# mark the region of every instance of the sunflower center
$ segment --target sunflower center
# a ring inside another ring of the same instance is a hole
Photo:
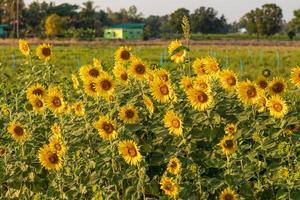
[[[135,68],[136,73],[141,75],[145,73],[145,69],[146,70],[144,65],[142,64],[137,64]]]
[[[184,52],[185,51],[181,51],[175,54],[177,55],[175,56],[179,57],[183,56]]]
[[[281,93],[284,89],[284,85],[282,83],[278,82],[276,83],[274,83],[272,87],[271,87],[273,92],[276,93]]]
[[[168,75],[167,74],[163,74],[162,76],[161,74],[161,78],[165,81],[167,82],[169,79]]]
[[[197,96],[198,101],[202,103],[204,103],[208,101],[208,95],[205,93],[201,91],[200,90]]]
[[[200,88],[205,89],[209,88],[208,87],[208,85],[204,82],[199,84]]]
[[[18,126],[17,125],[14,129],[15,134],[19,136],[22,136],[24,133],[24,131],[22,127]]]
[[[89,75],[95,78],[99,76],[100,74],[98,70],[94,68],[89,71]]]
[[[231,194],[227,194],[224,196],[224,200],[233,200],[234,199],[232,195]]]
[[[236,85],[236,81],[235,77],[231,76],[229,77],[228,77],[226,81],[227,81],[228,85],[232,86]]]
[[[134,116],[134,111],[130,110],[126,110],[125,112],[126,118],[133,118]]]
[[[227,148],[233,148],[234,145],[233,140],[225,140],[225,145],[223,145]]]
[[[128,51],[124,50],[123,50],[120,55],[120,57],[124,60],[129,60],[130,58],[130,53]]]
[[[229,127],[228,130],[230,133],[234,132],[234,128],[233,127]]]
[[[62,105],[61,102],[60,98],[58,97],[53,97],[52,102],[52,104],[56,107],[60,107]]]
[[[290,131],[295,131],[297,127],[296,124],[291,124],[287,126],[287,129]]]
[[[130,146],[129,148],[128,146],[128,154],[132,157],[138,156],[137,155],[137,151],[135,147],[134,146]]]
[[[252,98],[256,97],[257,93],[256,88],[253,86],[249,86],[247,89],[247,96],[250,98]]]
[[[43,90],[39,88],[38,88],[34,90],[33,90],[32,94],[37,95],[41,95],[39,96],[43,95]]]
[[[268,83],[264,80],[262,80],[258,82],[258,85],[261,87],[259,88],[265,89],[268,85]]]
[[[171,183],[166,183],[165,186],[165,190],[169,191],[173,191],[174,189],[173,184]]]
[[[93,83],[90,83],[89,86],[90,86],[90,90],[94,92],[96,92],[95,85],[97,84]]]
[[[43,102],[41,100],[37,99],[35,102],[35,105],[39,108],[43,107]]]
[[[103,82],[102,80],[100,84],[102,89],[106,91],[107,91],[111,88],[112,84],[111,83],[109,80],[103,80]]]
[[[166,95],[170,94],[169,93],[169,90],[167,86],[168,85],[162,85],[160,88],[160,90],[161,94]]]
[[[279,103],[275,103],[273,106],[274,110],[278,112],[281,112],[283,108],[283,106]]]
[[[114,130],[114,128],[112,124],[110,123],[104,122],[102,126],[103,129],[106,133],[111,134]]]
[[[180,128],[180,121],[177,119],[173,119],[172,122],[172,126],[175,128]]]
[[[57,164],[59,160],[58,155],[54,153],[50,153],[50,154],[48,158],[49,161],[53,164]]]
[[[171,168],[175,169],[177,167],[177,163],[174,161],[173,161],[170,166]]]
[[[129,78],[128,77],[127,73],[122,73],[121,75],[121,79],[125,81]]]
[[[54,148],[58,151],[60,151],[62,149],[60,144],[56,143],[54,146]]]
[[[51,49],[46,47],[47,48],[43,48],[42,50],[42,54],[47,57],[51,55]]]
[[[3,149],[1,146],[0,151],[0,156],[4,155],[6,151],[4,147]]]

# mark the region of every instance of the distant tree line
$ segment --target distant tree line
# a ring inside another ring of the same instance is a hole
[[[93,1],[87,1],[80,5],[65,3],[59,4],[35,1],[26,6],[23,0],[0,0],[0,24],[10,24],[11,37],[18,37],[17,31],[21,36],[32,37],[67,37],[90,38],[103,36],[103,32],[104,28],[115,24],[128,23],[145,23],[144,35],[147,39],[164,37],[165,38],[175,37],[182,33],[181,26],[181,20],[183,16],[187,16],[190,21],[191,32],[206,34],[212,33],[216,34],[220,33],[224,34],[238,32],[242,29],[245,28],[249,34],[255,34],[258,38],[261,36],[268,36],[283,32],[288,34],[291,38],[300,32],[300,9],[294,11],[294,18],[289,22],[283,21],[282,9],[275,4],[266,4],[247,13],[237,22],[229,23],[224,15],[219,16],[217,11],[213,8],[209,7],[202,7],[196,8],[193,12],[184,8],[179,8],[173,12],[162,16],[152,15],[145,17],[135,6],[131,6],[127,9],[123,8],[116,12],[109,9],[104,10],[95,6]]]

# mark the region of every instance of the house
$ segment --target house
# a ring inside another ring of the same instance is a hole
[[[142,40],[143,38],[144,32],[144,28],[145,24],[135,24],[131,23],[133,24],[122,24],[114,25],[105,29],[104,32],[104,38],[107,39],[114,39],[135,40]]]
[[[7,30],[9,26],[6,24],[0,24],[0,38],[6,38],[8,35],[8,31]]]

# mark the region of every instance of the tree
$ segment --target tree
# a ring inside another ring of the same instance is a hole
[[[246,27],[248,32],[256,34],[258,39],[259,39],[259,35],[265,35],[269,36],[279,32],[281,30],[282,24],[282,9],[275,4],[266,4],[259,8],[255,8],[257,9],[249,11],[243,18],[244,23],[245,21]]]
[[[223,14],[219,19],[217,16],[217,11],[212,8],[201,7],[197,9],[191,15],[191,28],[193,32],[204,33],[224,33],[228,32],[228,26],[226,18],[225,18]]]
[[[158,38],[160,35],[160,30],[161,24],[160,17],[158,16],[150,15],[150,16],[146,18],[145,22],[144,35],[146,39],[153,38]]]
[[[183,16],[187,16],[189,19],[190,14],[189,16],[190,11],[184,8],[180,8],[176,10],[172,13],[171,12],[169,23],[170,27],[172,31],[178,34],[178,33],[182,33],[181,22],[181,21],[183,17]]]
[[[288,27],[289,25],[289,30],[292,31],[294,31],[296,33],[300,33],[300,9],[296,10],[294,10],[294,16],[290,22],[289,21]]]
[[[281,8],[275,4],[266,4],[262,6],[263,18],[263,34],[267,35],[268,36],[273,35],[281,30],[282,22],[282,17],[283,17]]]
[[[3,0],[0,5],[2,10],[3,10],[3,22],[5,23],[12,24],[13,26],[13,31],[16,37],[19,38],[19,30],[21,22],[22,16],[22,12],[25,6],[24,1],[22,0]]]
[[[61,34],[62,34],[63,29],[65,22],[63,18],[56,14],[51,14],[53,15],[48,16],[45,23],[45,33],[48,37],[55,36]]]

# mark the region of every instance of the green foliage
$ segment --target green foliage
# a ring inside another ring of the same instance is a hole
[[[171,30],[175,33],[182,33],[182,28],[181,26],[182,18],[185,16],[189,18],[190,15],[189,14],[190,11],[184,8],[180,8],[174,11],[174,12],[170,14],[170,18],[169,23]]]
[[[244,16],[243,20],[246,25],[248,32],[251,33],[257,34],[257,38],[259,38],[259,35],[265,35],[269,36],[279,32],[281,28],[282,24],[282,9],[275,4],[265,4],[260,8],[256,8],[256,9],[249,12]]]
[[[92,40],[94,39],[96,35],[96,31],[92,29],[86,28],[88,29],[70,29],[66,31],[65,30],[64,36],[68,38],[73,38],[81,40]]]

